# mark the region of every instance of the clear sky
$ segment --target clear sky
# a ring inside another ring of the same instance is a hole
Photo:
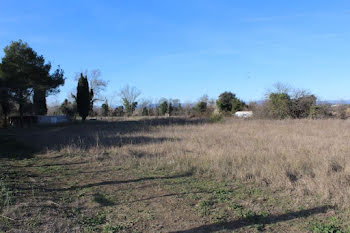
[[[2,49],[13,40],[22,39],[54,65],[61,65],[67,77],[66,83],[57,97],[51,97],[49,101],[62,100],[76,87],[74,73],[87,69],[101,69],[104,80],[110,80],[105,95],[109,97],[127,83],[141,89],[143,98],[178,98],[183,101],[196,101],[203,93],[215,98],[223,91],[232,91],[245,101],[258,100],[263,98],[265,91],[278,81],[296,87],[308,89],[322,99],[350,99],[350,1],[292,0],[294,1],[268,0],[139,0],[97,1],[87,0],[75,1],[0,0],[0,57],[4,56]]]

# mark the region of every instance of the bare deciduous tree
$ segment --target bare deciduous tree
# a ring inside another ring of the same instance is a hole
[[[140,90],[139,90],[135,87],[131,87],[128,85],[127,85],[121,89],[119,93],[119,95],[122,99],[123,103],[128,115],[132,115],[137,105],[136,99],[140,96],[141,92]]]

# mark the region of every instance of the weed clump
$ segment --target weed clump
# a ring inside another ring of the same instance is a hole
[[[314,223],[311,225],[310,230],[315,233],[340,233],[344,232],[341,228],[339,219],[336,217],[332,217],[326,221],[322,221]]]
[[[329,173],[335,173],[340,172],[344,170],[343,166],[339,164],[340,163],[334,160],[332,160],[329,166]]]

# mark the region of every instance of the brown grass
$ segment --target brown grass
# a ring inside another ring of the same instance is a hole
[[[131,140],[124,146],[117,145],[99,146],[99,133],[96,133],[96,146],[88,148],[88,152],[97,159],[103,157],[103,153],[109,153],[108,159],[126,163],[135,163],[155,169],[165,167],[180,171],[194,170],[198,173],[214,176],[220,179],[236,179],[261,183],[276,189],[282,189],[296,193],[301,196],[317,195],[323,199],[341,205],[348,203],[350,195],[350,122],[341,120],[286,120],[282,121],[260,120],[228,120],[224,123],[214,124],[157,126],[151,130],[143,130],[122,135],[126,138],[135,138],[135,144]],[[84,154],[79,143],[66,146],[61,150],[71,154]],[[114,137],[117,132],[109,132],[108,134],[104,133],[105,138]],[[142,140],[137,142],[136,138]]]
[[[262,228],[276,232],[302,232],[316,224],[315,220],[324,221],[327,228],[328,217],[333,216],[345,230],[348,226],[350,174],[349,157],[350,121],[334,120],[286,120],[282,121],[226,119],[223,123],[210,124],[197,119],[165,118],[141,118],[106,122],[98,121],[79,124],[0,131],[0,175],[0,196],[4,205],[0,212],[0,230],[18,229],[18,232],[70,232],[73,228],[77,232],[101,231],[107,227],[123,228],[122,232],[211,232],[222,229],[249,232]],[[19,142],[30,143],[30,147],[24,144]]]

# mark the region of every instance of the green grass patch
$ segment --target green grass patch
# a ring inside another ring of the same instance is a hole
[[[311,224],[310,230],[315,233],[341,233],[346,232],[341,229],[341,221],[336,217],[331,217],[324,221],[318,221]]]
[[[118,225],[120,224],[116,225],[105,225],[103,228],[103,233],[116,233],[121,231],[125,229],[126,227],[122,225]]]
[[[100,212],[96,215],[91,217],[84,217],[82,221],[82,223],[87,231],[97,231],[97,230],[102,228],[102,224],[103,226],[106,222],[106,215],[104,212]]]
[[[201,216],[205,216],[210,215],[210,211],[213,207],[214,205],[214,201],[212,200],[203,200],[199,201],[198,205],[198,209]]]

